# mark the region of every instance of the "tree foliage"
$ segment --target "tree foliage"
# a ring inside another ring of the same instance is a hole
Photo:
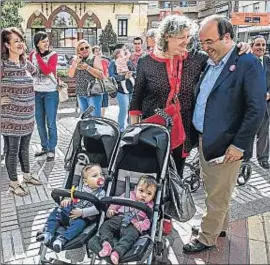
[[[109,19],[107,24],[104,30],[102,30],[102,34],[100,35],[100,39],[99,39],[102,46],[103,53],[104,52],[109,52],[109,47],[116,44],[117,40],[117,35],[114,31],[112,27],[111,21]]]
[[[25,2],[20,0],[2,0],[1,3],[1,11],[0,26],[1,28],[14,27],[18,27],[20,30],[21,28],[21,23],[23,22],[23,18],[19,15],[19,9],[25,5]]]

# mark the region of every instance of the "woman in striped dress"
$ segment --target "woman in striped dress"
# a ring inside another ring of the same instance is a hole
[[[19,196],[24,196],[29,193],[23,188],[18,180],[17,169],[17,158],[19,157],[24,182],[40,186],[41,182],[33,177],[30,172],[29,153],[29,148],[31,136],[34,128],[34,115],[35,105],[33,83],[32,75],[35,71],[35,67],[28,61],[24,59],[25,51],[25,46],[22,34],[17,28],[7,28],[2,30],[1,37],[1,123],[1,134],[3,135],[5,143],[7,147],[7,152],[5,158],[5,162],[10,182],[10,191]]]

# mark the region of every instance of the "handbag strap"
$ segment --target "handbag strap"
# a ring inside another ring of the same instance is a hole
[[[55,77],[53,73],[52,73],[48,74],[48,75],[52,81],[56,84],[59,84],[59,79]]]

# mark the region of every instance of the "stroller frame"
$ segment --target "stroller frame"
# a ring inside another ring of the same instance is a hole
[[[112,159],[114,156],[119,142],[120,134],[120,129],[118,124],[114,121],[110,119],[104,118],[100,118],[92,117],[88,114],[94,109],[90,106],[82,115],[80,120],[78,122],[69,146],[65,159],[65,163],[66,175],[63,184],[64,189],[56,189],[52,191],[52,196],[55,201],[60,203],[60,197],[70,197],[70,190],[65,188],[72,183],[69,181],[73,181],[74,175],[76,157],[79,152],[79,146],[76,147],[70,155],[69,152],[73,146],[72,147],[73,142],[73,138],[76,132],[77,127],[79,122],[83,122],[92,121],[106,123],[114,127],[116,134],[117,141],[111,151],[111,156],[108,162],[108,175],[110,176],[111,169],[112,164],[111,163]],[[48,260],[46,259],[46,255],[48,248],[44,243],[41,243],[39,254],[40,256],[38,264],[56,264],[51,262],[57,261],[58,265],[59,260],[51,258]],[[75,191],[74,196],[80,199],[85,199],[95,204],[97,199],[92,195],[81,192]],[[83,246],[86,248],[86,251],[87,256],[90,260],[91,256],[89,250],[87,247],[87,241]],[[61,261],[61,264],[71,264],[73,263],[68,263]],[[80,146],[81,142],[82,136],[80,136]],[[90,195],[86,197],[85,195]],[[90,227],[94,225],[93,223]],[[72,178],[72,180],[69,179]]]
[[[111,169],[112,176],[113,175],[118,172],[117,164],[117,160],[120,152],[121,144],[121,140],[133,129],[142,129],[145,127],[150,126],[154,128],[158,128],[164,131],[168,140],[164,157],[164,161],[169,161],[166,163],[164,162],[158,178],[158,186],[156,194],[155,203],[153,210],[153,217],[151,223],[150,234],[150,238],[153,245],[148,257],[146,259],[148,265],[152,264],[153,256],[156,257],[162,256],[162,252],[164,251],[164,248],[160,247],[161,245],[164,247],[165,240],[163,240],[163,227],[164,209],[164,205],[161,204],[161,200],[163,196],[166,185],[161,183],[166,181],[167,168],[171,158],[170,151],[170,133],[167,128],[161,125],[154,124],[150,123],[145,123],[141,124],[136,124],[128,126],[121,138],[118,149],[115,154]],[[111,179],[107,186],[106,196],[109,196],[112,188],[113,183],[113,179]],[[105,219],[105,211],[103,211],[100,218],[100,221],[98,230],[103,223]],[[95,264],[95,260],[97,255],[92,251],[92,255],[91,264]],[[140,264],[146,260],[136,261]],[[158,221],[160,218],[160,224],[158,230]],[[126,200],[122,198],[123,202]],[[106,198],[102,198],[101,200],[101,201]],[[120,205],[125,205],[124,203]],[[131,207],[135,207],[130,205],[129,205]],[[131,262],[130,260],[126,262]],[[122,262],[126,263],[125,261]]]

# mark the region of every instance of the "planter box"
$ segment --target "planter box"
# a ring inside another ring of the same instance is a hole
[[[75,78],[65,77],[60,77],[60,79],[68,85],[68,91],[69,97],[76,97],[75,88]]]

